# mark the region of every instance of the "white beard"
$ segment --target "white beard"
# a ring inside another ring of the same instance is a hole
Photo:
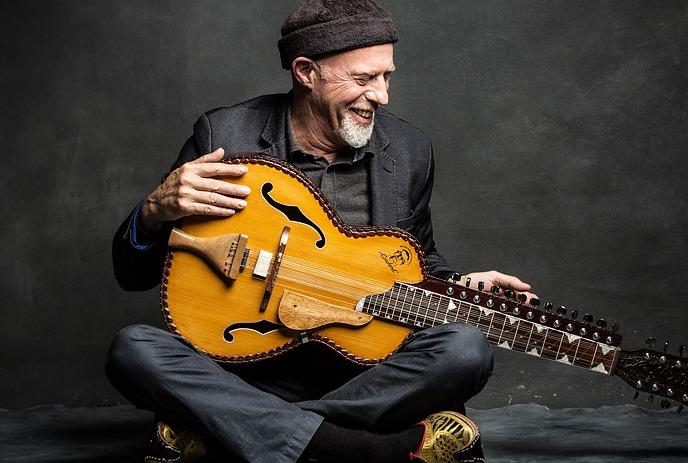
[[[366,125],[361,125],[355,121],[351,115],[347,113],[343,118],[338,133],[341,138],[353,148],[360,148],[366,145],[371,138],[374,127],[374,112],[370,122]]]

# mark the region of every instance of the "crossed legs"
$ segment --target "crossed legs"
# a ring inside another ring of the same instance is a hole
[[[492,372],[492,352],[483,334],[474,328],[461,324],[447,324],[414,333],[394,355],[317,399],[301,400],[268,392],[270,376],[265,374],[261,380],[245,379],[225,369],[190,346],[180,337],[159,329],[144,325],[135,325],[124,329],[115,336],[107,359],[106,372],[113,385],[129,400],[139,407],[154,410],[178,424],[211,436],[221,445],[246,461],[257,462],[295,462],[323,420],[344,427],[384,433],[399,431],[440,410],[455,409],[481,390]],[[314,364],[314,375],[320,367]]]

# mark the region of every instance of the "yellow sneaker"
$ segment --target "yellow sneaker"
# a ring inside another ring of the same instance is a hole
[[[424,428],[424,434],[418,450],[413,454],[414,458],[425,463],[485,463],[478,427],[472,420],[456,412],[447,411],[430,415],[420,423]]]
[[[159,421],[151,439],[144,459],[144,463],[188,463],[201,461],[208,453],[205,441],[201,436],[188,431],[176,429],[163,421]]]

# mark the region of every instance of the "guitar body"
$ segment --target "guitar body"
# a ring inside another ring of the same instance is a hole
[[[161,302],[166,321],[171,330],[181,335],[197,348],[219,361],[234,362],[252,361],[274,356],[307,340],[323,342],[353,360],[362,363],[376,363],[391,354],[411,332],[411,328],[361,315],[356,310],[357,303],[365,296],[384,293],[397,281],[415,283],[422,281],[426,273],[424,258],[420,246],[411,235],[391,227],[349,227],[344,225],[319,191],[311,185],[306,177],[290,165],[266,156],[243,155],[227,162],[248,165],[248,174],[231,181],[251,188],[247,208],[228,218],[186,218],[182,225],[182,231],[196,239],[243,234],[244,242],[239,244],[239,252],[224,264],[234,268],[234,276],[229,279],[220,266],[213,267],[198,253],[171,246],[167,257],[161,288]],[[286,301],[296,298],[307,309],[305,318],[317,318],[322,311],[334,314],[332,320],[309,322],[316,327],[303,329],[285,326],[286,312]]]

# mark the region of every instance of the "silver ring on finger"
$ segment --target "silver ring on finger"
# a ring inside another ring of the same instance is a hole
[[[217,197],[216,193],[212,192],[209,195],[209,204],[214,205],[217,201]]]

